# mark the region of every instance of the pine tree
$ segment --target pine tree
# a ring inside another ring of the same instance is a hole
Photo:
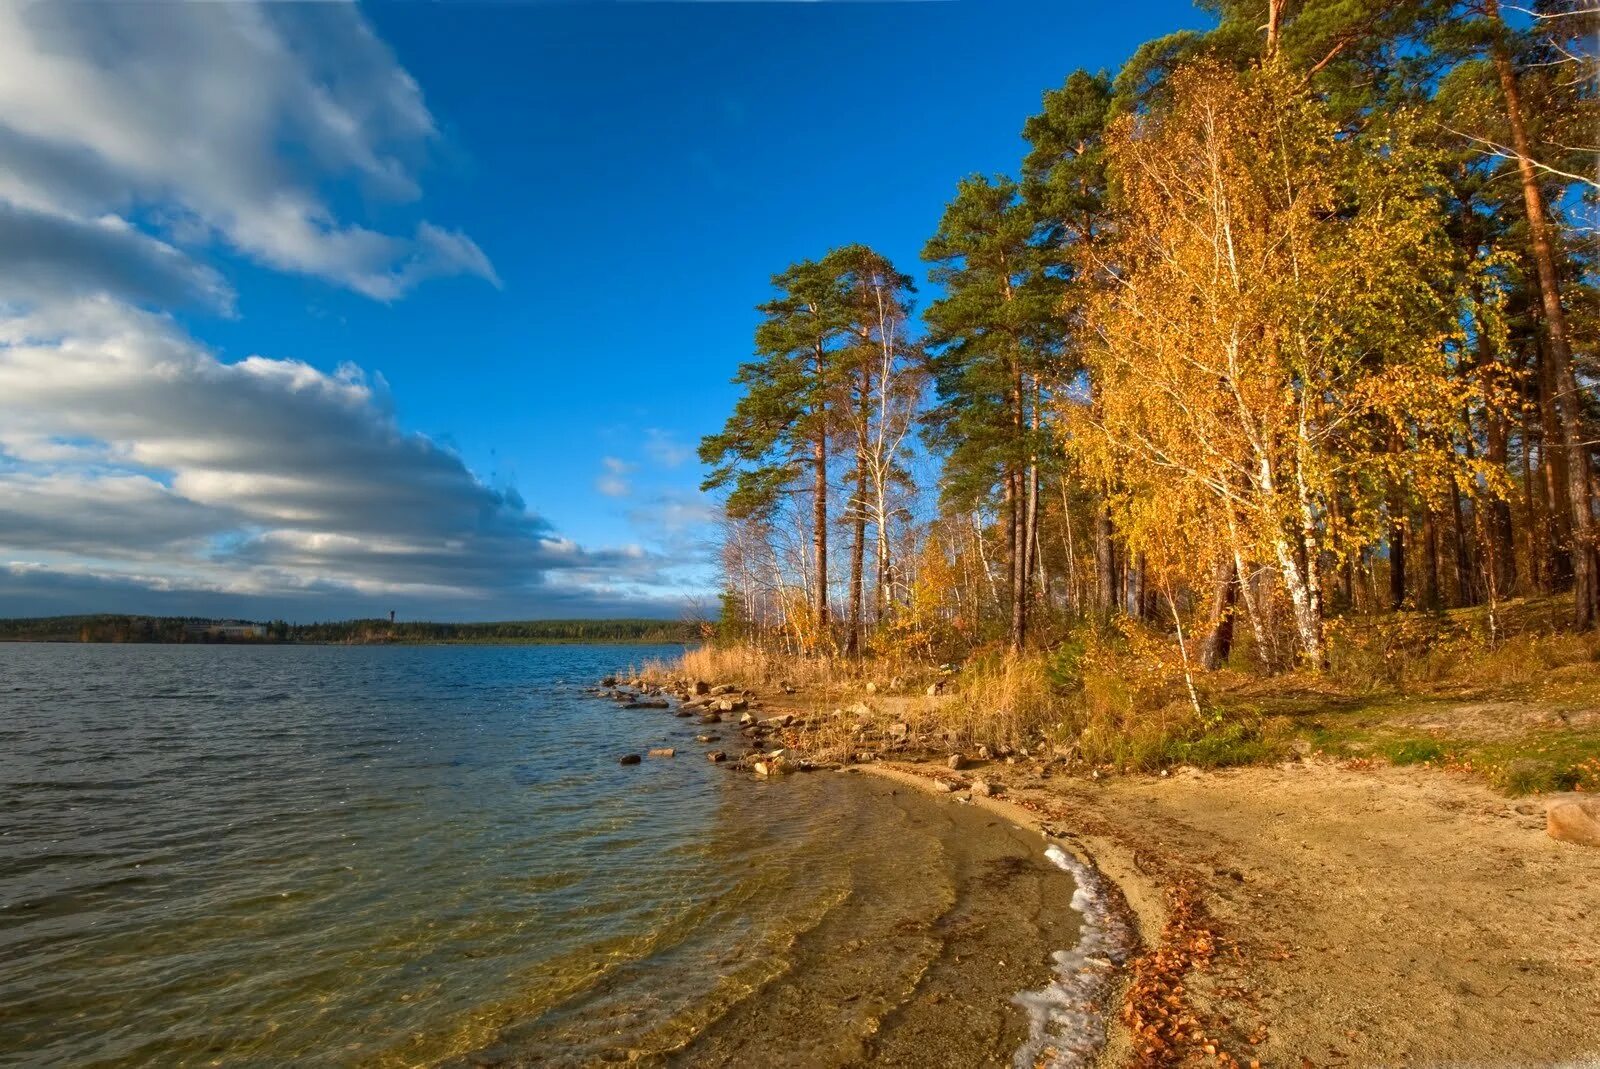
[[[698,456],[711,469],[701,488],[708,491],[731,487],[725,507],[731,518],[771,516],[808,475],[812,502],[813,571],[810,580],[811,625],[819,639],[828,633],[828,517],[830,433],[839,381],[835,347],[847,325],[845,297],[836,271],[821,263],[804,260],[772,279],[781,295],[759,307],[764,317],[755,334],[757,360],[742,365],[733,382],[745,388],[722,432],[703,439]]]
[[[947,501],[961,508],[998,500],[1008,573],[1011,646],[1020,649],[1025,642],[1032,581],[1028,549],[1035,539],[1039,458],[1043,450],[1042,416],[1049,361],[1059,342],[1050,325],[1059,285],[1045,270],[1045,255],[1036,240],[1037,220],[1013,179],[970,178],[962,182],[922,256],[934,266],[929,275],[946,293],[925,312],[937,402],[927,417],[928,441],[944,457],[943,488]]]

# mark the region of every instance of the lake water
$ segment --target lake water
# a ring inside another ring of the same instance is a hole
[[[1007,1065],[1028,1036],[1028,1014],[1012,996],[1050,981],[1052,951],[1076,943],[1072,878],[1044,858],[1041,842],[974,809],[925,799],[873,777],[825,772],[764,784],[706,763],[692,735],[707,729],[659,712],[623,711],[580,690],[610,670],[677,651],[634,646],[396,647],[0,645],[0,1064],[33,1066],[346,1065],[586,1065],[615,1061],[701,1065]],[[673,744],[679,756],[621,768],[617,755]],[[722,724],[724,748],[737,752],[736,734]]]

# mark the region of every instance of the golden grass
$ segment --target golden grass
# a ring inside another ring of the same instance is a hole
[[[803,745],[837,757],[864,747],[860,722],[871,721],[870,734],[900,721],[934,748],[969,753],[981,744],[997,751],[1025,751],[1063,757],[1079,767],[1149,770],[1174,764],[1217,766],[1275,759],[1308,741],[1320,745],[1340,731],[1345,714],[1394,721],[1405,703],[1502,697],[1536,703],[1590,693],[1589,667],[1600,662],[1600,635],[1561,631],[1561,600],[1547,599],[1504,605],[1491,643],[1482,610],[1338,620],[1330,623],[1331,671],[1298,671],[1267,677],[1237,669],[1193,673],[1197,700],[1190,701],[1181,653],[1169,635],[1126,619],[1110,630],[1080,628],[1047,651],[978,650],[948,677],[932,664],[792,656],[754,646],[702,646],[671,662],[652,662],[638,671],[647,681],[659,683],[694,678],[764,690],[784,682],[800,688],[816,714]],[[943,693],[929,697],[924,690],[938,678]]]

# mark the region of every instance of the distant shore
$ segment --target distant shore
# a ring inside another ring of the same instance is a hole
[[[385,619],[359,619],[305,623],[119,614],[0,619],[0,642],[70,642],[127,644],[311,644],[334,645],[515,644],[686,644],[698,640],[698,627],[688,622],[648,618],[525,620],[473,622],[445,622]]]

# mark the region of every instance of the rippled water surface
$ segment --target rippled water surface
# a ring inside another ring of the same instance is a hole
[[[586,698],[577,688],[613,668],[674,651],[636,647],[325,647],[0,645],[0,1065],[273,1065],[586,1064],[627,1058],[700,1064],[977,1064],[1006,1060],[1027,1026],[1007,997],[1047,976],[1049,949],[1072,942],[1071,880],[1041,861],[1039,845],[980,816],[841,774],[803,776],[766,786],[707,764],[686,721]],[[617,755],[676,744],[679,757],[619,768]]]

